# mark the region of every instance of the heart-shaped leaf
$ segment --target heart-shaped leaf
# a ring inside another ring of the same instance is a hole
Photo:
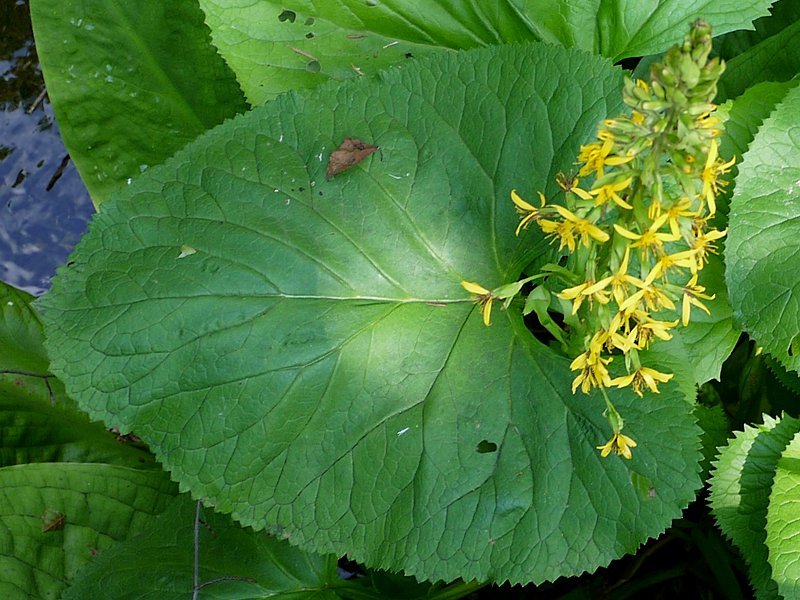
[[[611,437],[600,396],[572,395],[569,362],[535,339],[523,324],[519,306],[497,314],[487,329],[459,280],[476,280],[490,288],[516,280],[522,268],[549,248],[532,230],[515,239],[516,215],[508,195],[513,186],[532,195],[572,166],[579,145],[594,134],[597,121],[620,110],[621,73],[604,60],[547,44],[496,48],[440,57],[384,75],[379,85],[361,81],[284,97],[215,129],[108,203],[43,302],[53,368],[90,414],[143,437],[182,485],[247,525],[280,529],[293,542],[313,551],[347,554],[372,566],[402,569],[421,578],[540,581],[590,570],[636,548],[675,519],[698,487],[699,433],[680,385],[692,387],[692,377],[677,376],[658,396],[635,397],[629,390],[611,393],[638,445],[632,460],[601,459],[595,447]],[[326,156],[347,136],[384,149],[327,182]]]
[[[750,27],[753,20],[767,14],[773,0],[755,0],[744,5],[737,0],[717,0],[712,4],[679,0],[580,0],[514,0],[502,2],[466,3],[462,0],[313,0],[238,2],[227,0],[199,0],[217,47],[230,65],[252,105],[260,104],[286,90],[315,86],[327,80],[368,76],[393,64],[404,69],[412,59],[443,51],[525,41],[545,41],[602,55],[615,60],[658,53],[681,41],[690,24],[699,17],[710,21],[716,35]]]
[[[36,462],[105,462],[127,466],[154,467],[153,455],[143,450],[119,441],[99,423],[91,423],[87,417],[65,393],[63,386],[49,371],[49,364],[44,347],[44,335],[39,316],[31,305],[33,296],[0,282],[0,449],[0,467]]]
[[[149,167],[160,163],[202,132],[246,108],[243,96],[230,70],[210,43],[210,34],[195,0],[146,0],[135,2],[124,0],[32,0],[31,10],[37,50],[63,138],[97,207],[113,192]]]
[[[193,558],[197,552],[197,586],[199,598],[244,599],[279,597],[288,600],[336,600],[335,587],[348,585],[337,575],[337,557],[305,554],[292,547],[286,542],[232,523],[230,518],[204,508],[197,514],[196,505],[187,495],[181,495],[161,514],[147,523],[138,534],[102,553],[98,559],[80,571],[63,600],[83,600],[87,598],[98,600],[181,600],[189,597],[194,586]]]
[[[80,463],[41,463],[0,468],[0,557],[0,594],[5,598],[58,598],[79,569],[90,562],[97,554],[141,527],[167,506],[176,492],[166,473],[158,471],[134,469],[117,465]]]
[[[800,112],[800,87],[794,87],[763,124],[740,165],[735,193],[731,201],[730,230],[725,252],[727,267],[726,277],[736,315],[747,332],[761,345],[789,368],[800,371],[800,280],[796,277],[800,269],[800,140],[797,116]]]

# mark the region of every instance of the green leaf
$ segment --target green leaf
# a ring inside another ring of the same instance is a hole
[[[709,472],[713,461],[717,458],[720,448],[726,444],[730,426],[727,417],[720,403],[711,407],[700,404],[695,404],[694,413],[703,432],[701,440],[703,456],[701,472],[704,479]]]
[[[122,443],[99,423],[90,423],[88,418],[65,393],[62,385],[51,373],[43,344],[44,336],[39,316],[31,306],[33,297],[0,281],[0,467],[31,462],[107,462],[121,465],[145,467],[154,465],[153,455],[130,444]]]
[[[788,368],[800,370],[800,282],[796,275],[800,268],[800,144],[797,116],[800,112],[800,87],[795,87],[786,95],[785,99],[765,122],[743,158],[731,207],[729,222],[730,228],[725,253],[727,268],[726,275],[736,318],[754,339]]]
[[[160,163],[202,132],[246,108],[233,74],[210,44],[210,34],[195,0],[142,0],[135,2],[124,0],[32,0],[31,9],[37,50],[62,136],[96,206],[150,166]]]
[[[318,600],[339,598],[334,589],[347,585],[337,575],[337,557],[304,554],[285,541],[235,524],[227,517],[206,509],[200,510],[200,521],[196,523],[196,503],[186,495],[181,495],[161,514],[147,523],[142,532],[110,548],[78,573],[63,600],[105,599],[114,600],[134,599],[139,600],[182,600],[189,597],[193,588],[195,541],[195,531],[198,536],[198,580],[201,598],[209,600],[214,598],[237,599],[278,597],[288,599]]]
[[[693,306],[689,326],[675,329],[675,334],[682,342],[687,354],[688,361],[694,372],[694,380],[698,385],[713,379],[719,379],[722,365],[732,351],[742,331],[733,319],[733,310],[728,302],[728,295],[724,280],[724,266],[720,257],[712,256],[700,275],[698,283],[706,287],[706,291],[710,294],[712,290],[715,295],[713,300],[702,300],[711,313],[707,314],[700,309]]]
[[[725,133],[720,140],[720,155],[724,157],[731,157],[736,156],[738,162],[749,146],[763,122],[791,89],[800,83],[799,80],[786,82],[764,82],[756,84],[746,90],[743,94],[732,101],[729,108],[725,109],[727,116],[725,123]],[[738,163],[732,167],[732,174],[729,180],[735,180],[738,172]]]
[[[716,1],[712,10],[706,3],[681,0],[656,0],[646,3],[635,0],[513,0],[505,2],[466,3],[461,0],[420,0],[413,2],[398,0],[313,0],[242,2],[200,0],[217,47],[232,67],[251,104],[257,105],[287,90],[313,86],[329,79],[346,79],[371,74],[392,64],[404,69],[411,59],[437,52],[524,41],[545,41],[600,54],[617,61],[627,57],[655,54],[682,40],[693,20],[704,17],[714,26],[716,35],[750,26],[753,20],[765,14],[772,0],[751,1],[745,6],[734,0]]]
[[[719,35],[739,29],[750,28],[753,21],[769,13],[768,9],[775,0],[756,0],[743,4],[734,0],[721,0],[710,3],[703,0],[659,0],[648,2],[641,2],[637,0],[618,0],[609,2],[602,0],[586,0],[576,3],[569,0],[563,0],[559,9],[572,5],[566,12],[577,16],[590,6],[597,11],[594,45],[602,55],[610,57],[616,61],[629,57],[644,56],[661,52],[681,41],[691,25],[698,17],[712,24],[714,35]],[[583,34],[588,23],[581,19],[576,21],[576,29]],[[549,5],[549,12],[555,13],[556,4],[540,1],[536,5]]]
[[[348,555],[371,566],[403,570],[422,579],[538,582],[598,568],[664,530],[698,489],[699,432],[684,393],[673,382],[641,400],[628,389],[610,394],[638,445],[631,461],[601,458],[596,448],[611,437],[601,396],[573,396],[569,363],[532,337],[517,310],[499,311],[488,329],[459,280],[475,280],[490,289],[517,279],[523,266],[542,251],[541,235],[513,236],[518,219],[508,193],[516,186],[524,195],[549,184],[559,170],[568,170],[599,120],[620,110],[621,73],[599,58],[543,44],[490,49],[442,56],[385,74],[379,85],[363,81],[284,96],[213,131],[119,195],[99,216],[42,303],[54,369],[89,414],[142,436],[183,486],[248,526],[277,528],[305,550]],[[329,182],[324,178],[326,155],[349,135],[384,148]]]
[[[770,15],[760,18],[753,23],[753,30],[743,30],[730,32],[714,40],[715,53],[726,61],[744,53],[757,44],[770,38],[800,19],[800,5],[793,0],[776,0],[770,9]]]
[[[772,568],[772,577],[777,583],[779,593],[785,598],[794,598],[800,596],[800,570],[797,559],[797,540],[800,533],[800,517],[797,501],[800,484],[800,434],[796,434],[782,454],[778,462],[767,515],[766,544],[769,551],[769,562]]]
[[[721,529],[740,550],[750,567],[750,578],[759,598],[777,598],[777,587],[771,576],[771,568],[767,561],[768,553],[765,545],[768,504],[776,467],[779,459],[786,446],[800,427],[800,421],[789,417],[777,420],[764,415],[764,424],[753,428],[746,426],[743,432],[738,432],[734,440],[723,450],[712,474],[710,501],[712,511]]]
[[[451,40],[430,38],[418,24],[412,24],[399,16],[387,15],[385,7],[371,7],[363,2],[346,7],[337,2],[324,2],[315,7],[309,2],[284,3],[271,1],[240,3],[216,0],[199,0],[216,45],[236,74],[239,82],[251,104],[259,105],[285,91],[315,86],[330,79],[341,80],[362,76],[370,76],[391,65],[400,65],[444,49]],[[462,29],[465,39],[457,39],[466,48],[475,46],[477,40]],[[457,14],[447,14],[447,21],[457,26]],[[358,19],[359,11],[364,12],[364,20]],[[378,12],[377,20],[369,17]]]
[[[160,471],[146,471],[111,465],[63,463],[43,463],[0,468],[0,560],[0,598],[56,599],[79,570],[96,555],[141,527],[165,508],[176,491],[167,474]]]
[[[719,82],[717,99],[719,102],[738,96],[755,84],[766,81],[781,82],[790,80],[800,72],[800,21],[795,21],[789,26],[772,36],[762,41],[744,53],[728,61],[726,70]]]
[[[31,306],[34,296],[0,281],[0,371],[21,371],[40,374],[48,373],[49,363],[44,346],[44,334],[39,316]]]

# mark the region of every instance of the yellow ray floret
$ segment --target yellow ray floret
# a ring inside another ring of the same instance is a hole
[[[460,283],[464,289],[475,296],[475,302],[480,305],[480,308],[484,324],[488,327],[491,323],[491,312],[494,299],[492,292],[475,282],[471,282],[463,280]]]
[[[643,388],[646,387],[654,393],[659,393],[657,382],[666,383],[673,377],[673,374],[665,374],[648,367],[640,367],[636,371],[626,376],[618,377],[611,380],[611,384],[619,388],[630,386],[637,395],[643,397]]]
[[[613,451],[616,455],[621,456],[629,460],[632,458],[631,448],[638,446],[633,439],[617,431],[606,444],[601,446],[597,446],[597,449],[601,451],[601,457],[605,458]]]

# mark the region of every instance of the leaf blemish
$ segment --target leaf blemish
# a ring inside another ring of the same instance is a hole
[[[478,443],[476,450],[479,453],[491,453],[496,452],[498,447],[496,443],[489,441],[485,439]]]
[[[287,22],[294,23],[296,19],[296,12],[286,9],[278,15],[278,20],[281,22]]]
[[[368,156],[374,152],[380,150],[378,146],[368,144],[357,138],[346,137],[337,149],[332,152],[329,158],[327,167],[326,176],[329,179],[350,168],[358,164]]]
[[[401,436],[407,433],[410,429],[410,427],[405,427],[397,432],[396,436]]]
[[[196,249],[190,246],[186,245],[182,245],[180,248],[180,253],[177,259],[181,259],[194,254],[198,251]]]

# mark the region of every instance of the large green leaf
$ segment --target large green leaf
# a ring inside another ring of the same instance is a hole
[[[800,370],[800,281],[796,275],[800,270],[800,131],[797,117],[800,112],[800,87],[795,87],[786,95],[784,100],[763,124],[740,165],[735,193],[731,202],[730,227],[725,254],[727,266],[726,275],[733,305],[738,319],[755,340],[790,369]]]
[[[421,578],[538,581],[592,569],[636,548],[668,525],[698,489],[699,432],[680,386],[671,381],[659,395],[638,399],[629,390],[611,393],[638,443],[633,460],[601,459],[595,447],[610,436],[600,396],[573,396],[568,362],[531,337],[517,310],[497,314],[488,329],[458,281],[468,277],[491,287],[516,279],[522,267],[546,247],[532,230],[519,240],[513,234],[518,218],[508,197],[512,186],[531,196],[572,164],[579,145],[594,135],[597,120],[620,111],[621,73],[599,58],[551,45],[505,47],[441,56],[384,75],[379,86],[364,81],[285,96],[216,129],[116,197],[97,219],[42,303],[53,367],[87,412],[143,437],[182,485],[247,525],[280,529],[290,541],[320,552],[345,553],[372,566],[402,569]],[[384,150],[327,182],[325,157],[348,135],[380,145]]]
[[[777,598],[777,590],[768,561],[768,551],[765,545],[767,518],[771,491],[778,462],[787,445],[797,432],[800,422],[790,417],[776,420],[765,415],[763,424],[754,428],[747,426],[723,449],[713,471],[711,482],[710,504],[717,522],[722,530],[740,550],[749,565],[751,581],[759,598]]]
[[[800,21],[795,21],[791,25],[760,42],[742,54],[733,58],[728,62],[726,71],[720,80],[718,97],[719,101],[737,97],[755,84],[767,81],[786,81],[795,77],[800,71]]]
[[[33,296],[0,281],[0,371],[19,371],[42,375],[48,373],[49,363],[44,346],[44,334],[39,316],[31,306]],[[7,373],[7,375],[19,375],[19,373]]]
[[[273,0],[200,0],[217,47],[232,67],[250,102],[257,105],[286,90],[312,86],[326,80],[369,75],[389,65],[407,63],[409,59],[445,49],[464,49],[497,44],[539,40],[587,50],[616,60],[661,52],[682,39],[691,23],[698,18],[708,19],[718,34],[751,26],[752,21],[765,14],[773,0],[754,0],[744,6],[737,0],[703,0],[654,0],[648,3],[637,0],[512,0],[482,3],[459,0],[293,0],[288,2]]]
[[[738,163],[745,152],[754,138],[760,126],[791,89],[800,83],[800,80],[784,82],[763,82],[754,85],[728,105],[725,126],[725,133],[720,140],[720,154],[726,158],[736,156]],[[730,180],[735,180],[735,175],[738,171],[738,164],[734,164]]]
[[[800,5],[794,0],[776,0],[770,9],[770,15],[760,18],[753,23],[753,29],[734,31],[715,39],[714,44],[715,53],[725,60],[729,60],[744,53],[758,44],[781,32],[781,31],[800,19]]]
[[[43,343],[44,337],[39,317],[31,305],[33,296],[0,282],[0,467],[31,462],[108,462],[120,465],[137,466],[153,465],[153,457],[150,453],[119,441],[99,423],[91,423],[87,417],[64,392],[63,385],[48,372],[49,365]]]
[[[79,569],[90,562],[93,557],[146,523],[167,506],[176,490],[165,473],[151,470],[147,471],[112,465],[68,463],[41,463],[0,468],[0,596],[6,598],[40,600],[57,599]]]
[[[800,489],[800,434],[796,434],[782,454],[778,462],[767,515],[766,544],[769,550],[769,561],[772,568],[772,577],[776,581],[779,593],[785,598],[794,598],[800,596],[800,570],[797,559],[798,552],[797,541],[800,530],[800,515],[797,500]]]
[[[37,50],[63,138],[96,206],[144,169],[161,162],[202,132],[245,109],[244,100],[233,75],[211,45],[209,33],[195,0],[137,0],[32,0],[31,9]]]
[[[735,158],[735,162],[726,178],[728,184],[717,198],[717,221],[726,225],[729,206],[742,157],[749,146],[762,123],[775,107],[798,82],[763,82],[754,85],[734,100],[730,100],[718,109],[717,114],[725,120],[725,133],[720,139],[719,154],[726,159]]]
[[[111,548],[77,574],[75,581],[64,596],[64,600],[125,600],[183,600],[189,597],[193,588],[195,549],[199,557],[197,576],[201,599],[249,599],[278,597],[288,600],[321,600],[338,598],[334,588],[348,585],[337,575],[337,557],[303,554],[286,542],[231,522],[229,517],[201,509],[198,522],[195,503],[186,495],[181,495],[160,515],[148,523],[140,533]]]
[[[724,267],[722,259],[713,255],[701,273],[700,284],[715,292],[715,298],[707,303],[710,315],[700,310],[693,310],[689,326],[676,330],[676,335],[682,343],[693,370],[695,383],[701,384],[713,379],[719,379],[722,365],[732,351],[741,334],[741,330],[733,318],[733,310],[728,301],[728,295],[724,280]]]

